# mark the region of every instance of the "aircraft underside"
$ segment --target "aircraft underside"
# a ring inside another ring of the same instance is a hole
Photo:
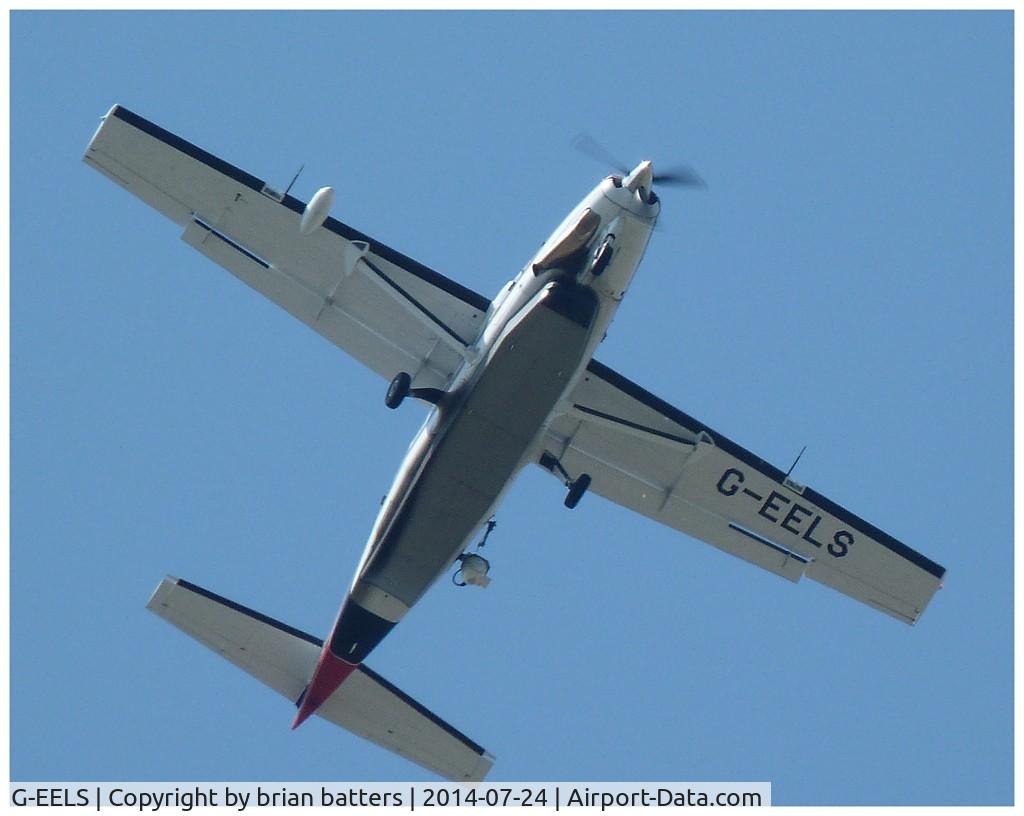
[[[448,403],[441,401],[438,427],[427,447],[411,451],[394,489],[381,510],[386,523],[376,525],[381,534],[369,544],[369,554],[328,640],[333,657],[352,665],[360,664],[397,623],[366,608],[410,609],[465,549],[466,543],[490,516],[497,501],[525,463],[541,428],[575,373],[582,365],[598,303],[591,291],[568,280],[549,284],[507,329],[478,367],[478,373]],[[310,683],[311,695],[299,709],[302,720],[312,712],[312,700],[323,702],[348,675],[335,661],[324,660]]]
[[[640,262],[661,209],[653,185],[699,177],[655,174],[649,160],[622,175],[609,175],[579,202],[526,266],[491,300],[329,216],[334,190],[322,187],[307,204],[116,104],[104,117],[83,160],[178,225],[183,241],[391,383],[385,403],[394,409],[409,394],[435,406],[412,446],[380,511],[349,592],[327,639],[319,639],[179,578],[164,578],[147,607],[297,705],[295,726],[313,713],[452,780],[480,780],[495,762],[489,752],[364,665],[365,658],[454,562],[491,514],[520,469],[534,463],[570,488],[564,503],[572,508],[586,490],[795,584],[805,577],[907,624],[916,623],[942,582],[945,568],[593,358]]]

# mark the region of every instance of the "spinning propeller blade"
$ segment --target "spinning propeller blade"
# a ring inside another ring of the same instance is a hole
[[[582,132],[573,137],[570,143],[573,148],[601,164],[608,166],[624,174],[628,174],[629,168],[622,162],[612,155],[587,132]]]
[[[572,147],[592,159],[619,172],[624,175],[628,175],[630,171],[628,167],[597,141],[588,132],[582,132],[573,137],[570,143]],[[653,183],[661,185],[707,189],[708,185],[698,173],[689,165],[677,165],[662,173],[655,173],[652,177]]]
[[[655,173],[652,178],[653,183],[657,184],[673,186],[691,187],[703,189],[707,189],[707,184],[693,168],[687,165],[678,165],[663,173]]]

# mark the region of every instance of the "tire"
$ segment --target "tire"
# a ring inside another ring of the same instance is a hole
[[[572,483],[564,503],[567,508],[571,509],[575,508],[588,488],[591,482],[591,477],[587,474],[583,474]]]
[[[611,260],[613,253],[613,247],[609,244],[604,244],[598,252],[593,263],[591,270],[593,277],[597,278],[604,272]]]
[[[390,409],[395,409],[399,407],[409,393],[411,382],[411,376],[405,372],[400,372],[392,380],[388,388],[385,399],[385,405]]]

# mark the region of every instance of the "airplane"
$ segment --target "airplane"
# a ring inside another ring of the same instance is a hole
[[[535,464],[560,481],[571,509],[590,491],[795,583],[805,576],[908,624],[916,623],[943,580],[946,569],[593,358],[637,270],[661,210],[651,161],[607,177],[582,199],[517,275],[491,300],[331,217],[334,189],[324,186],[306,203],[204,150],[118,104],[104,116],[83,157],[85,162],[175,222],[187,243],[387,380],[385,406],[395,410],[410,397],[430,407],[387,493],[335,622],[324,641],[180,578],[162,579],[146,607],[289,699],[296,706],[293,729],[315,713],[450,780],[481,781],[493,766],[495,756],[370,669],[364,661],[433,584],[455,567],[458,584],[487,586],[489,563],[470,548],[521,470]]]

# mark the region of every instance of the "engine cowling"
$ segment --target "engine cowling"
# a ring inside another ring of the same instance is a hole
[[[332,187],[323,187],[316,192],[308,203],[303,213],[300,225],[300,232],[304,235],[308,235],[323,224],[329,214],[335,198],[335,193]]]

